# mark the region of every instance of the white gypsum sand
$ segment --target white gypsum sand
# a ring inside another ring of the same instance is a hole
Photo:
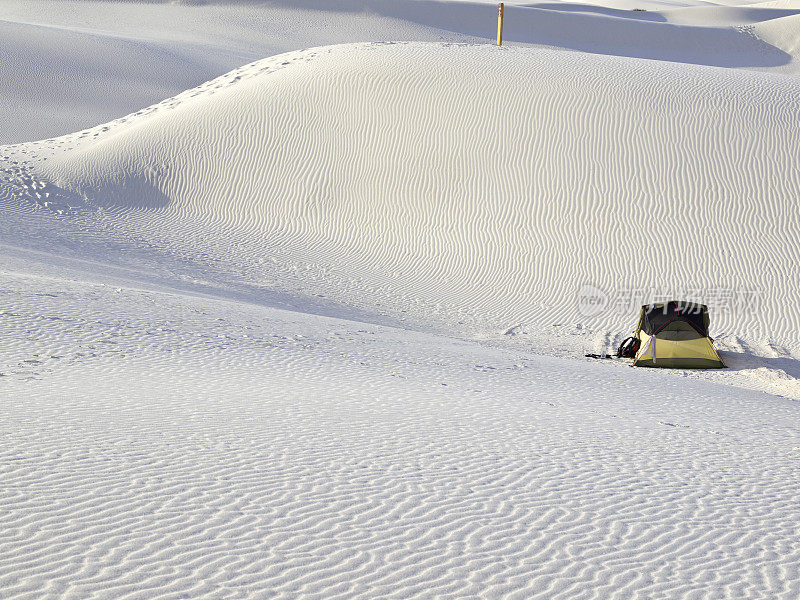
[[[800,350],[797,339],[800,103],[795,2],[743,3],[644,2],[507,4],[506,47],[493,47],[495,5],[454,2],[252,3],[10,2],[0,10],[2,139],[28,142],[0,149],[0,597],[20,598],[798,598],[800,554],[797,469]],[[633,326],[640,294],[687,297],[711,304],[712,335],[730,369],[714,372],[650,370],[582,357],[614,346]]]
[[[614,299],[615,290],[640,290],[712,303],[715,335],[722,349],[769,357],[797,356],[798,245],[800,174],[794,149],[800,134],[800,86],[793,77],[548,50],[465,45],[369,44],[318,48],[259,61],[145,111],[92,130],[26,147],[34,156],[20,172],[55,187],[50,205],[82,207],[69,212],[88,223],[120,223],[117,230],[216,265],[217,269],[245,280],[297,287],[303,293],[415,323],[456,327],[466,323],[484,335],[514,327],[548,339],[565,323],[588,328],[601,352],[633,324],[635,305],[586,316],[577,300],[583,286],[592,286]]]
[[[176,94],[251,61],[279,53],[330,44],[393,40],[491,43],[495,35],[496,3],[418,0],[315,0],[272,2],[240,0],[190,2],[156,1],[4,0],[0,16],[0,35],[4,41],[0,72],[5,85],[0,90],[4,119],[0,121],[0,144],[22,142],[61,135],[109,121]],[[505,41],[513,45],[547,45],[596,53],[797,74],[800,42],[796,1],[709,6],[705,3],[625,0],[613,3],[579,4],[570,2],[506,3]]]
[[[100,285],[61,266],[58,272],[18,258],[12,264],[23,274],[4,272],[4,356],[2,442],[3,537],[0,541],[0,578],[6,598],[266,597],[307,598],[460,598],[689,597],[794,598],[798,591],[798,541],[796,401],[656,372],[505,350],[405,330],[275,310],[246,303],[145,290],[103,276]]]

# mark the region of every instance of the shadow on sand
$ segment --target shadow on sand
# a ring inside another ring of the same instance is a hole
[[[764,368],[775,371],[783,371],[787,376],[800,380],[800,360],[790,356],[780,357],[768,357],[758,356],[745,352],[723,351],[719,351],[720,356],[730,371],[743,371]]]
[[[505,11],[504,39],[508,42],[538,44],[593,53],[722,67],[773,67],[789,64],[791,55],[739,29],[732,27],[705,27],[666,23],[661,15],[647,11],[632,11],[581,5],[577,3],[561,4],[544,3],[523,5],[506,5]],[[407,21],[489,41],[496,38],[497,8],[495,4],[446,0],[342,0],[333,9],[326,0],[277,0],[278,4],[296,8],[345,12],[365,12]]]

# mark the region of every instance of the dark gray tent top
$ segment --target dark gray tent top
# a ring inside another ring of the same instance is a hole
[[[707,306],[702,304],[682,301],[670,301],[663,303],[653,303],[642,307],[638,329],[651,336],[657,334],[672,324],[679,325],[687,324],[702,337],[708,337],[709,318]]]

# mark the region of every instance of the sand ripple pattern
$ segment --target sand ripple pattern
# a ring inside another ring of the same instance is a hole
[[[168,232],[169,244],[230,256],[240,265],[257,265],[276,247],[299,262],[322,265],[340,278],[325,291],[346,303],[379,289],[386,304],[426,304],[426,314],[469,314],[500,326],[581,322],[618,330],[621,314],[580,315],[577,292],[586,284],[600,289],[613,302],[630,290],[648,290],[643,297],[681,295],[720,305],[731,290],[745,291],[747,300],[715,311],[715,333],[796,343],[800,314],[794,308],[800,295],[800,154],[800,85],[794,77],[541,49],[406,43],[349,45],[314,49],[266,59],[104,128],[38,145],[40,152],[54,155],[35,166],[41,176],[128,220],[125,227]]]
[[[0,319],[4,348],[0,370],[0,587],[3,599],[266,598],[533,598],[554,599],[797,598],[800,593],[800,517],[798,479],[797,403],[739,390],[721,394],[708,385],[662,374],[578,363],[335,319],[312,319],[251,305],[59,280],[3,274]]]

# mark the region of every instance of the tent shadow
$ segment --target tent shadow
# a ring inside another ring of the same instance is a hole
[[[763,368],[776,371],[783,371],[787,375],[795,379],[800,379],[800,359],[793,358],[789,356],[783,357],[769,357],[757,356],[749,353],[719,350],[718,353],[730,371],[742,371]]]

